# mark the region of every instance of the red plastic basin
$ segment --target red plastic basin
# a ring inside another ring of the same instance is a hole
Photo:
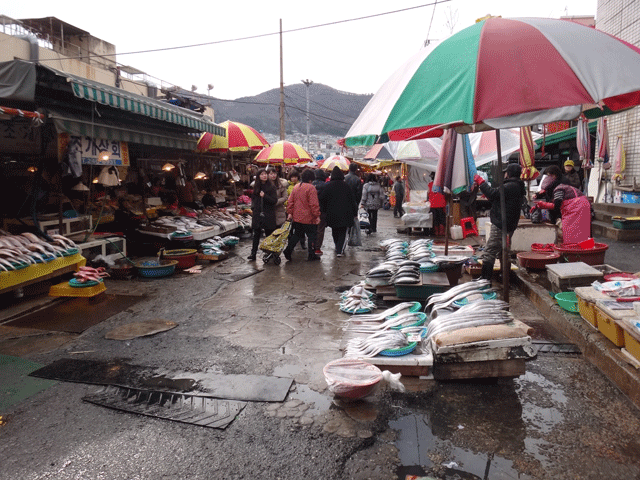
[[[599,265],[604,264],[605,253],[608,248],[608,244],[599,243],[595,243],[594,248],[588,249],[583,249],[577,244],[563,244],[554,246],[554,250],[561,254],[561,261],[566,262],[583,262],[589,265]]]

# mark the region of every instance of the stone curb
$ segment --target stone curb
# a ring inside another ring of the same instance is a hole
[[[626,361],[619,347],[615,346],[611,341],[587,322],[578,314],[572,314],[564,311],[548,293],[544,288],[527,278],[527,273],[517,271],[512,277],[522,292],[529,298],[539,311],[548,321],[551,326],[564,335],[580,349],[585,358],[613,382],[636,406],[640,409],[640,372]]]

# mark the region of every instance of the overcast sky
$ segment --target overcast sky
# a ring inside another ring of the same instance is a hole
[[[375,93],[391,73],[422,46],[426,39],[444,39],[452,29],[456,32],[474,23],[476,19],[488,14],[505,17],[549,17],[595,15],[597,0],[540,0],[533,2],[510,0],[439,0],[434,10],[433,0],[397,0],[393,2],[377,0],[325,0],[316,2],[284,0],[230,2],[217,0],[159,3],[115,0],[84,7],[76,1],[16,0],[4,3],[0,13],[15,19],[54,16],[116,46],[119,63],[133,66],[148,73],[156,83],[174,84],[189,89],[195,84],[199,93],[207,94],[207,84],[213,84],[212,96],[228,99],[254,95],[279,86],[280,78],[279,55],[279,19],[283,19],[283,31],[325,24],[340,23],[283,34],[284,82],[286,86],[307,79],[352,93]],[[125,55],[125,53],[229,40],[272,33],[262,38],[165,51]],[[424,7],[353,21],[349,20],[428,4]]]

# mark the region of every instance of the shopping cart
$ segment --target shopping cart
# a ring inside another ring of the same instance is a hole
[[[366,232],[367,236],[371,234],[371,227],[368,214],[364,209],[360,209],[358,215],[360,227],[361,230]]]
[[[288,242],[288,238],[291,230],[291,222],[287,221],[262,241],[259,246],[260,250],[264,252],[262,259],[265,264],[273,259],[275,265],[279,265],[281,261],[280,255],[286,247]]]

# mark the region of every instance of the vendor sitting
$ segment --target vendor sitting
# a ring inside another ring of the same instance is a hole
[[[572,186],[579,189],[581,188],[582,184],[579,173],[574,168],[575,165],[573,161],[569,159],[567,159],[564,164],[564,174],[562,179],[562,183],[568,185]]]

